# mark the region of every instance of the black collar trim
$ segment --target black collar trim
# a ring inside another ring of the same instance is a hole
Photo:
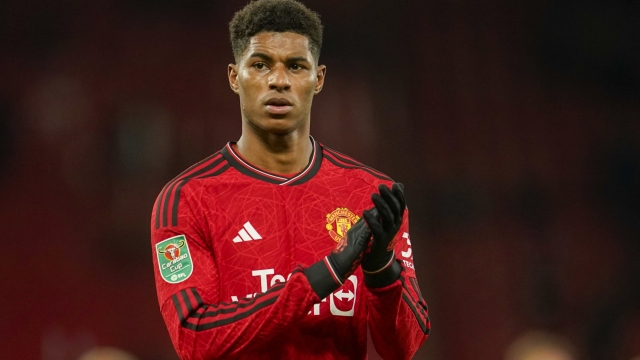
[[[270,173],[255,167],[250,164],[245,160],[234,150],[233,146],[236,142],[228,142],[221,151],[221,153],[231,166],[240,172],[248,176],[277,185],[299,185],[304,183],[311,179],[320,169],[322,161],[322,150],[320,144],[310,137],[313,146],[313,150],[307,166],[299,173],[289,178],[276,174]]]

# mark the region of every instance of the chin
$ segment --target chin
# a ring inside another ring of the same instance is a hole
[[[273,125],[275,126],[269,126],[264,128],[265,131],[274,134],[280,134],[285,135],[283,134],[288,134],[295,131],[297,128],[293,126]]]
[[[293,132],[301,127],[301,123],[285,117],[281,118],[275,118],[271,117],[261,121],[257,124],[259,128],[266,132],[276,134],[287,134]]]

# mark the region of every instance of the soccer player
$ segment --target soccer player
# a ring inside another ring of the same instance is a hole
[[[403,188],[385,175],[310,138],[310,113],[313,96],[322,90],[327,69],[318,63],[322,39],[322,27],[318,15],[294,0],[258,0],[236,13],[230,24],[231,42],[236,63],[228,66],[229,87],[239,96],[242,118],[242,134],[238,142],[229,142],[218,152],[186,170],[163,187],[154,206],[151,219],[153,259],[159,305],[174,346],[182,359],[364,359],[367,355],[367,327],[378,352],[384,359],[410,359],[429,334],[430,325],[425,301],[421,295],[415,275]]]

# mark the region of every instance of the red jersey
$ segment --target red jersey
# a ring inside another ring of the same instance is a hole
[[[365,285],[362,270],[358,268],[339,289],[322,300],[314,291],[304,270],[330,253],[350,227],[360,218],[362,211],[373,206],[370,197],[380,184],[392,185],[392,180],[383,174],[312,140],[313,150],[308,166],[301,172],[290,177],[273,174],[252,166],[235,151],[233,143],[229,143],[220,151],[188,169],[165,186],[156,201],[151,218],[153,260],[159,305],[173,343],[181,359],[365,359],[367,352],[367,325],[378,353],[385,359],[410,358],[429,334],[430,326],[427,307],[419,289],[414,270],[408,224],[408,210],[397,238],[395,252],[402,269],[399,280],[383,288],[371,288]]]

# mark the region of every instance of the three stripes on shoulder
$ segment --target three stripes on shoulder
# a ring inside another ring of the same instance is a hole
[[[234,243],[237,243],[245,241],[259,240],[262,239],[261,235],[260,235],[250,223],[251,222],[247,222],[243,225],[243,229],[242,229],[238,232],[238,236],[236,236],[233,240]]]

